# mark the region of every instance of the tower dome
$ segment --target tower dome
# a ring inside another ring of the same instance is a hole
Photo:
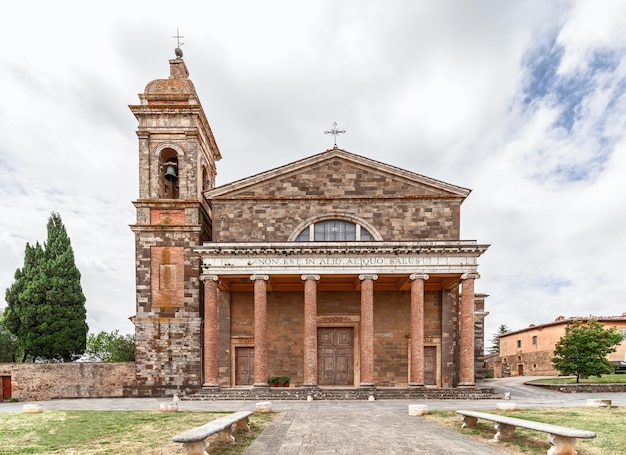
[[[171,100],[177,98],[182,98],[179,102],[189,101],[189,98],[194,97],[194,104],[197,104],[197,96],[194,84],[189,78],[189,72],[182,57],[178,57],[169,61],[170,67],[170,76],[166,79],[156,79],[148,83],[144,91],[144,95],[149,103],[165,97]]]

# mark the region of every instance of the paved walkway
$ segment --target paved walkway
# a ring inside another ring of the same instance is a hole
[[[379,401],[273,401],[272,406],[277,415],[275,419],[246,451],[245,455],[355,454],[386,454],[390,455],[409,454],[505,454],[494,445],[476,441],[455,431],[448,430],[423,418],[408,415],[408,404],[427,404],[430,410],[493,409],[500,400],[383,400]],[[522,407],[546,407],[585,406],[587,398],[600,398],[611,399],[614,406],[626,406],[626,394],[620,393],[591,394],[587,393],[565,394],[523,385],[522,382],[532,378],[508,378],[488,381],[485,385],[494,387],[498,393],[511,392],[511,401]],[[46,410],[158,410],[161,403],[172,401],[165,398],[122,398],[118,399],[67,399],[38,402]],[[255,401],[182,401],[179,405],[180,410],[224,411],[255,410]],[[0,403],[0,413],[20,413],[25,402],[13,403]]]

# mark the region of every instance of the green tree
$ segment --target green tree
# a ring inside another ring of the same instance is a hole
[[[19,344],[16,336],[11,333],[5,325],[4,317],[4,313],[0,312],[0,362],[16,362],[19,355]]]
[[[577,384],[580,378],[585,378],[591,376],[599,376],[613,371],[613,367],[606,357],[610,353],[615,351],[617,346],[622,340],[622,336],[616,327],[605,328],[603,324],[592,318],[587,321],[576,320],[566,327],[565,335],[556,343],[552,361],[556,369],[563,375],[576,375]]]
[[[17,338],[24,355],[23,360],[27,358],[63,361],[70,361],[84,352],[88,327],[86,321],[85,297],[80,282],[80,273],[75,265],[73,249],[65,228],[58,213],[53,212],[48,220],[47,229],[47,241],[42,249],[38,242],[35,246],[26,245],[24,264],[23,268],[16,271],[15,280],[6,292],[7,308],[5,318],[6,326]]]
[[[114,362],[126,362],[135,360],[135,339],[134,335],[120,335],[118,330],[110,332],[101,331],[97,334],[90,333],[87,338],[87,343],[84,357],[91,361]]]
[[[490,341],[491,345],[489,349],[489,353],[494,354],[500,354],[500,336],[510,331],[510,330],[505,324],[499,325],[498,332],[492,336]]]

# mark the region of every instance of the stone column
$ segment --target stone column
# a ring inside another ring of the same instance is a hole
[[[203,335],[204,339],[203,356],[203,387],[215,388],[219,389],[219,361],[218,338],[218,276],[214,275],[205,275],[200,278],[204,281],[204,324]]]
[[[371,388],[375,386],[374,381],[374,315],[373,306],[374,302],[373,293],[373,282],[379,278],[376,274],[359,275],[359,280],[361,280],[361,314],[360,337],[360,387],[365,388]]]
[[[304,281],[304,376],[303,387],[316,388],[318,375],[317,354],[317,282],[321,277],[318,275],[302,275],[301,279]]]
[[[474,356],[474,280],[481,276],[477,273],[466,273],[461,276],[461,287],[462,285],[460,308],[460,348],[459,371],[459,387],[475,387]]]
[[[410,275],[411,285],[411,304],[410,321],[411,367],[408,387],[419,387],[424,386],[424,281],[430,277],[424,273],[416,273]]]
[[[267,378],[268,378],[267,365],[267,282],[270,279],[268,275],[255,274],[249,278],[254,281],[254,381],[253,388],[263,388],[268,387]]]

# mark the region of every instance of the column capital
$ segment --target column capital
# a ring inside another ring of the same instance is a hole
[[[215,282],[219,281],[219,276],[217,275],[210,275],[204,274],[200,276],[200,280],[203,281],[215,281]]]
[[[359,280],[362,281],[368,279],[374,280],[374,281],[378,279],[378,275],[376,274],[363,274],[359,275]]]
[[[250,276],[250,280],[254,281],[257,280],[262,280],[267,281],[269,280],[269,276],[268,275],[260,274],[254,274]]]
[[[461,280],[475,279],[479,279],[480,278],[480,274],[476,272],[468,272],[461,275]]]
[[[417,272],[410,275],[409,278],[412,281],[419,279],[424,280],[424,281],[429,279],[429,275],[425,273],[421,272]]]
[[[320,275],[314,274],[306,274],[301,276],[301,280],[305,281],[310,280],[320,281]]]

